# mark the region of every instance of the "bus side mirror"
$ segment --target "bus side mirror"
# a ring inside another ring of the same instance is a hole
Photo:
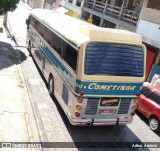
[[[26,19],[26,25],[29,26],[29,21],[30,20]]]
[[[28,19],[26,19],[27,31],[29,28],[30,20]]]

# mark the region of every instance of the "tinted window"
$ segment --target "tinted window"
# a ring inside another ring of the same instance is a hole
[[[43,37],[44,37],[44,35],[45,31],[44,33],[45,26],[38,21],[39,20],[34,19],[34,21],[33,22],[35,23],[32,23],[32,20],[31,23],[32,24],[35,24],[33,26],[39,34]]]
[[[53,33],[52,37],[53,36],[52,42],[52,46],[57,53],[61,56],[62,46],[63,41],[59,36],[54,33]]]
[[[72,47],[71,47],[68,43],[65,51],[64,58],[64,59],[69,66],[75,71],[76,71],[77,59],[77,53],[78,51]]]
[[[148,98],[155,102],[155,103],[160,104],[160,96],[155,92],[151,93],[151,94]]]
[[[43,37],[45,36],[45,26],[39,22],[39,26],[38,30],[39,34]]]
[[[144,52],[143,48],[135,46],[125,45],[118,44],[98,43],[89,43],[87,46],[86,51],[85,70],[85,74],[90,75],[105,75],[122,76],[141,77],[143,76],[143,70],[144,56]]]
[[[45,27],[45,34],[44,38],[50,46],[52,43],[52,34],[51,30]]]
[[[31,15],[31,24],[34,28],[34,24],[35,20]]]
[[[52,31],[36,19],[33,17],[32,16],[31,23],[31,24],[36,30],[46,41],[61,57],[62,58],[63,58],[70,67],[75,71],[76,71],[77,61],[77,54],[78,50],[76,50],[76,49],[72,47],[70,43],[68,43],[56,33]]]

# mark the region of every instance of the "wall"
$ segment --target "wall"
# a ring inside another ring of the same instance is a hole
[[[28,3],[30,7],[35,8],[43,8],[44,2],[46,0],[28,0]]]
[[[141,14],[140,15],[140,19],[143,20],[149,21],[157,24],[160,24],[160,10],[159,10],[148,8],[147,7],[148,0],[144,0]]]
[[[82,5],[81,3],[81,7],[76,6],[76,1],[78,0],[73,0],[73,3],[72,4],[67,1],[69,0],[66,0],[63,4],[64,7],[68,9],[73,11],[74,12],[78,14],[81,14],[81,9]]]
[[[148,1],[149,0],[144,0],[144,1],[142,9],[140,16],[140,20],[139,20],[136,33],[141,34],[144,42],[149,44],[155,47],[160,48],[160,28],[159,30],[160,26],[160,10],[153,9],[147,8],[146,9]]]
[[[127,30],[133,32],[135,32],[135,30],[132,30],[126,27],[122,26],[119,25],[117,28],[123,30]]]

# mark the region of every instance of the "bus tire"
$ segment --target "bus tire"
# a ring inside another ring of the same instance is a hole
[[[49,76],[48,85],[48,90],[51,97],[54,96],[54,79],[52,75]]]

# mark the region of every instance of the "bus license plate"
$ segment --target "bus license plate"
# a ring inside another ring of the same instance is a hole
[[[102,115],[109,115],[113,114],[113,109],[102,109],[101,112]]]

